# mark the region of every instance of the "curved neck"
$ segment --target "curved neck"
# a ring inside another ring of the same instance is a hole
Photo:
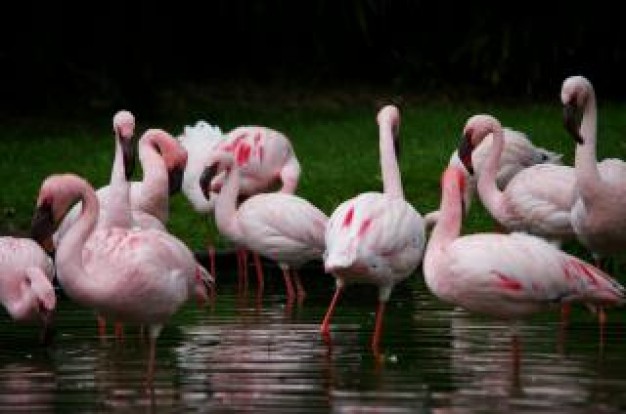
[[[143,172],[142,191],[145,199],[160,211],[164,209],[167,210],[169,198],[169,181],[167,169],[165,162],[161,154],[157,151],[158,141],[158,134],[152,134],[139,141],[139,157]]]
[[[217,227],[222,234],[235,242],[240,238],[241,232],[237,218],[237,201],[239,193],[240,181],[240,172],[235,162],[229,167],[230,171],[227,171],[225,181],[218,194],[215,204],[215,219]]]
[[[109,199],[106,206],[107,210],[100,224],[101,228],[118,227],[130,228],[132,224],[130,198],[130,184],[126,178],[123,152],[119,137],[116,135],[115,144],[115,154],[111,174],[109,186]]]
[[[502,127],[494,127],[492,131],[492,148],[485,161],[481,170],[478,172],[479,174],[477,185],[478,194],[484,206],[497,221],[504,215],[503,193],[496,184],[496,178],[504,145],[504,136]]]
[[[77,190],[76,198],[80,198],[82,209],[78,218],[70,227],[58,244],[55,257],[55,262],[57,266],[57,274],[64,288],[70,290],[74,290],[82,289],[82,285],[91,282],[91,278],[88,277],[84,266],[82,253],[87,240],[94,231],[99,213],[99,207],[97,198],[93,190],[87,187],[83,187]],[[90,291],[88,288],[84,291]]]
[[[395,146],[395,139],[391,124],[388,122],[384,122],[379,125],[379,137],[380,163],[383,183],[384,193],[394,197],[404,198],[401,180],[401,177],[396,155]]]
[[[438,219],[429,239],[426,254],[424,259],[425,273],[429,273],[438,257],[441,255],[449,244],[459,237],[461,230],[463,213],[460,190],[456,185],[452,185],[446,178],[451,176],[446,173],[442,186],[442,196],[440,206]]]
[[[575,154],[575,173],[577,186],[583,197],[594,193],[601,181],[601,177],[597,165],[596,143],[597,137],[597,113],[595,96],[593,92],[590,92],[585,105],[580,130],[580,134],[584,140],[584,144],[577,144]]]

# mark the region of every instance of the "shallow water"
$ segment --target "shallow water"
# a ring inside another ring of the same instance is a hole
[[[61,297],[56,315],[56,336],[48,348],[38,344],[36,326],[15,326],[4,313],[0,319],[0,410],[35,412],[88,412],[122,410],[146,412],[184,411],[189,412],[385,412],[620,412],[626,409],[626,353],[624,349],[624,320],[619,309],[610,311],[603,342],[595,318],[584,309],[574,311],[569,328],[561,331],[558,313],[537,316],[517,327],[521,358],[518,368],[513,362],[512,333],[505,324],[474,316],[441,303],[429,293],[418,275],[395,288],[387,311],[379,359],[368,348],[374,321],[376,292],[372,286],[351,286],[338,306],[332,327],[331,344],[324,343],[318,330],[333,290],[333,278],[316,272],[306,275],[308,295],[302,304],[286,305],[282,280],[276,269],[268,269],[268,281],[262,301],[257,301],[254,277],[245,295],[239,291],[233,277],[222,275],[215,304],[201,308],[190,302],[173,317],[158,339],[156,376],[152,388],[144,387],[147,347],[137,327],[126,326],[124,339],[116,339],[110,326],[107,337],[98,337],[94,313]]]

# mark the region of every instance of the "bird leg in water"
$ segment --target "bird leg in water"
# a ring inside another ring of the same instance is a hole
[[[374,332],[372,338],[371,347],[374,354],[379,354],[379,346],[380,338],[383,326],[383,317],[385,309],[385,301],[380,300],[378,304],[378,308],[376,314],[376,319]]]
[[[344,287],[338,284],[330,304],[327,311],[320,328],[321,333],[324,338],[328,343],[330,331],[330,321],[335,310],[338,300],[341,295],[343,288]]]

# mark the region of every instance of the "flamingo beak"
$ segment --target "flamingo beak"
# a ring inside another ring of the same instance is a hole
[[[44,203],[38,206],[33,216],[31,224],[31,238],[40,244],[46,252],[51,253],[54,251],[54,246],[52,238],[55,228],[52,210],[52,205],[49,203]]]
[[[474,149],[474,145],[473,145],[469,136],[467,135],[463,135],[460,142],[459,146],[458,151],[459,158],[469,174],[472,175],[474,174],[474,170],[472,160],[472,154]]]
[[[168,190],[170,196],[180,192],[183,182],[184,170],[181,166],[177,166],[168,172],[168,183],[169,187]]]
[[[200,177],[199,184],[204,195],[208,201],[211,197],[211,190],[212,192],[211,184],[218,172],[219,167],[218,163],[215,163],[205,168]]]
[[[580,134],[580,128],[582,120],[582,114],[579,110],[576,104],[570,102],[564,105],[563,110],[563,116],[564,124],[565,128],[578,144],[584,144],[584,140]]]

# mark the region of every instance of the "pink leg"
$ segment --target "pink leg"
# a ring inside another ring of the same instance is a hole
[[[605,307],[599,306],[598,309],[598,316],[600,327],[600,346],[602,350],[604,348],[605,332],[606,318],[606,314],[604,308]]]
[[[375,328],[374,333],[372,338],[371,347],[374,353],[377,354],[379,353],[379,345],[383,324],[383,319],[385,308],[385,301],[379,301],[376,316]]]
[[[321,333],[326,337],[330,334],[330,321],[334,312],[339,298],[342,292],[343,288],[342,286],[338,285],[336,288],[335,292],[327,311],[320,328]]]
[[[208,255],[209,255],[210,267],[210,273],[213,278],[216,278],[216,276],[215,247],[211,244],[210,243],[207,247]]]
[[[260,257],[257,253],[253,253],[253,257],[257,273],[258,289],[259,292],[262,292],[264,287],[264,277],[262,265]]]
[[[512,379],[514,384],[519,384],[520,367],[521,359],[521,350],[520,341],[517,333],[514,333],[511,339],[512,341]]]
[[[306,292],[302,284],[302,282],[299,274],[296,270],[292,270],[292,277],[295,285],[296,291],[296,293],[299,304],[303,301],[306,295]]]
[[[147,387],[152,388],[154,373],[155,361],[156,355],[156,338],[150,335],[149,340],[149,350],[148,365],[146,379],[146,383]]]
[[[247,250],[242,248],[241,251],[242,273],[243,284],[244,290],[246,290],[247,292],[248,286],[248,252]]]
[[[100,315],[97,315],[97,319],[98,333],[99,337],[103,338],[106,334],[106,319]]]
[[[289,270],[287,267],[283,267],[282,272],[283,270],[283,275],[286,287],[287,293],[287,298],[289,302],[293,301],[295,297],[295,293],[290,277]]]
[[[563,303],[561,306],[561,325],[564,327],[568,325],[570,317],[571,311],[571,304],[569,303]]]
[[[116,321],[114,325],[114,329],[115,335],[118,340],[123,340],[124,338],[124,328],[122,323],[118,321]]]

